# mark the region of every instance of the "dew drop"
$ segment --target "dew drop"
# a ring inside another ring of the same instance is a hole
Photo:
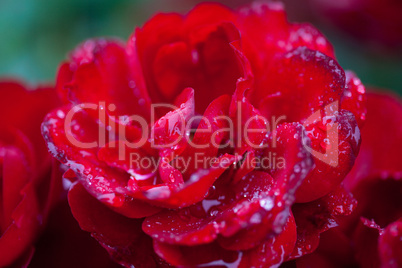
[[[101,195],[97,198],[102,202],[104,202],[114,207],[121,207],[124,203],[124,197],[119,195],[117,195],[114,193],[108,193]]]

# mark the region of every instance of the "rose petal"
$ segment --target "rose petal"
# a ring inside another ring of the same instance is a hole
[[[336,188],[343,180],[352,168],[359,150],[360,142],[360,131],[353,115],[351,112],[344,110],[332,112],[330,108],[322,115],[318,112],[311,117],[312,122],[306,122],[306,131],[312,142],[310,147],[313,156],[315,166],[303,182],[297,191],[296,196],[297,202],[307,202],[315,200],[323,196]],[[321,176],[325,173],[325,179]],[[314,115],[318,115],[316,120]]]
[[[183,172],[186,179],[196,170],[200,167],[200,162],[205,162],[212,158],[217,156],[218,150],[222,143],[230,133],[229,122],[227,118],[229,110],[230,96],[224,95],[211,102],[211,103],[207,108],[194,134],[193,140],[189,141],[189,145],[181,157],[189,160],[188,164],[183,168],[183,163],[177,163],[179,169]]]
[[[158,209],[143,202],[124,195],[128,191],[124,189],[129,179],[128,174],[108,166],[104,164],[97,159],[97,147],[91,149],[87,149],[77,146],[77,139],[85,138],[85,142],[91,142],[97,139],[96,128],[88,124],[96,124],[90,121],[86,114],[77,112],[75,118],[72,122],[73,126],[70,133],[66,133],[64,116],[60,117],[60,113],[67,114],[67,107],[63,110],[58,110],[51,113],[46,117],[42,127],[42,132],[47,143],[51,153],[60,161],[75,172],[88,191],[94,196],[115,210],[129,217],[138,218],[154,214]],[[72,137],[76,138],[73,141]]]
[[[377,225],[374,221],[369,220],[365,218],[361,218],[356,227],[352,235],[352,241],[355,246],[354,251],[355,258],[360,267],[369,267],[373,265],[376,267],[380,267],[380,262],[378,250],[378,244],[379,236],[382,231],[381,227]]]
[[[388,94],[369,93],[367,96],[367,119],[361,134],[364,138],[362,142],[360,152],[354,167],[345,181],[347,188],[352,189],[362,180],[368,178],[393,178],[397,179],[402,177],[402,159],[399,157],[402,146],[402,141],[400,138],[402,135],[402,106],[400,98]]]
[[[381,262],[383,266],[388,267],[402,267],[402,219],[399,220],[387,226],[384,231],[380,236],[378,244]]]
[[[35,189],[33,184],[29,183],[21,190],[22,199],[12,214],[13,223],[3,232],[0,238],[0,251],[4,253],[0,259],[0,266],[5,267],[12,264],[17,258],[30,248],[40,229],[41,221],[41,215]]]
[[[122,115],[132,115],[136,114],[144,116],[149,115],[149,99],[144,89],[138,87],[131,72],[125,49],[123,45],[119,41],[99,39],[97,40],[88,40],[74,50],[70,56],[70,69],[73,73],[71,82],[64,85],[65,90],[69,90],[69,98],[74,104],[87,103],[95,104],[99,105],[103,102],[108,114],[121,116]],[[63,72],[65,67],[61,67]],[[113,108],[109,105],[114,104]]]
[[[177,98],[175,104],[176,104],[173,111],[169,112],[157,121],[152,128],[151,133],[151,146],[160,150],[160,156],[165,157],[170,160],[173,159],[175,154],[181,154],[187,144],[188,135],[186,126],[188,121],[194,114],[194,90],[190,88],[186,88]]]
[[[181,246],[164,243],[154,240],[154,248],[157,254],[171,264],[177,266],[189,266],[193,267],[198,266],[219,266],[244,268],[249,267],[264,267],[278,265],[283,261],[285,256],[290,253],[293,248],[295,242],[294,238],[295,230],[294,222],[290,221],[286,230],[279,236],[269,240],[257,247],[247,251],[232,251],[223,249],[216,243],[194,246]]]
[[[238,227],[248,225],[253,212],[249,212],[246,205],[243,206],[243,212],[238,208],[236,211],[236,205],[258,198],[268,191],[272,178],[267,174],[262,172],[258,173],[254,172],[252,175],[248,176],[236,185],[234,189],[227,191],[222,187],[223,193],[217,193],[217,196],[211,197],[217,200],[210,199],[205,200],[195,206],[177,211],[165,211],[146,219],[143,226],[144,231],[155,239],[161,242],[171,243],[185,245],[194,245],[212,242],[216,238],[218,234],[223,232],[232,225],[236,225]],[[239,196],[233,201],[232,192]],[[237,217],[233,216],[237,213]]]
[[[116,268],[120,266],[112,261],[108,254],[90,234],[82,231],[77,222],[72,215],[67,200],[60,201],[50,215],[46,228],[44,232],[35,246],[35,253],[29,266],[38,268],[46,266],[65,268],[72,267],[86,266],[88,267],[93,265],[101,268]]]
[[[172,187],[174,189],[179,187],[183,185],[184,183],[183,177],[180,171],[174,168],[165,160],[166,161],[162,161],[162,163],[159,167],[159,172],[161,179],[164,183],[166,183]]]
[[[207,213],[213,216],[215,211],[221,211],[217,216],[215,220],[220,226],[220,236],[218,240],[219,244],[223,247],[230,250],[240,250],[249,249],[255,246],[262,241],[273,235],[276,225],[272,222],[272,218],[275,218],[276,214],[274,207],[273,197],[269,195],[272,189],[273,179],[268,173],[259,171],[252,171],[234,185],[230,192],[226,193],[226,200],[219,196],[215,198],[224,204],[220,206],[212,206]]]
[[[158,155],[156,150],[151,149],[149,144],[147,142],[142,146],[132,143],[120,141],[115,141],[109,143],[105,146],[99,149],[97,156],[99,160],[103,161],[110,166],[116,167],[121,169],[129,173],[136,173],[140,175],[144,175],[149,174],[157,168],[153,164],[157,162]],[[153,161],[150,160],[150,167],[146,168],[143,166],[141,166],[140,159],[145,158],[153,159]]]
[[[12,147],[4,148],[4,147],[0,149],[3,156],[2,177],[2,188],[1,197],[2,213],[1,224],[2,230],[6,230],[8,226],[12,223],[12,219],[11,215],[17,206],[21,201],[22,197],[21,192],[23,188],[33,177],[30,171],[30,167],[24,154],[18,148]]]
[[[266,77],[262,81],[260,86],[256,89],[254,98],[262,114],[267,118],[285,116],[287,122],[302,121],[315,112],[320,108],[340,100],[342,94],[345,86],[345,75],[343,70],[335,60],[318,51],[311,50],[305,47],[298,47],[292,51],[280,56],[276,57],[269,67]]]
[[[144,188],[141,195],[136,194],[135,197],[143,199],[152,204],[163,207],[170,208],[183,208],[194,204],[202,200],[207,195],[208,191],[214,183],[223,173],[227,169],[236,161],[236,157],[227,154],[218,158],[212,163],[210,167],[206,166],[207,169],[201,169],[194,173],[192,175],[185,183],[173,191],[166,186],[151,187],[147,190]]]
[[[295,245],[296,241],[296,227],[293,216],[292,214],[288,219],[286,224],[282,232],[278,235],[266,241],[260,245],[250,250],[243,252],[242,258],[239,267],[271,267],[279,265],[285,261],[287,257],[292,251]]]
[[[147,236],[142,232],[141,228],[142,220],[136,219],[130,219],[116,213],[109,209],[87,193],[84,187],[79,182],[70,189],[68,196],[69,203],[74,217],[79,222],[81,229],[91,233],[109,253],[115,261],[127,267],[130,265],[137,265],[145,267],[156,267],[151,242]]]
[[[234,12],[225,6],[218,3],[201,3],[196,6],[187,14],[186,19],[185,30],[189,31],[201,25],[206,24],[212,24],[219,23],[223,21],[233,22],[237,18]]]
[[[33,166],[38,167],[38,172],[45,172],[51,162],[47,152],[46,147],[38,127],[48,111],[49,111],[59,104],[56,91],[52,88],[43,86],[39,87],[34,90],[28,90],[22,83],[14,81],[0,81],[0,122],[9,128],[13,127],[23,132],[28,137],[32,144],[34,152],[36,156],[35,159],[43,159],[38,163]]]
[[[294,192],[308,173],[312,166],[311,158],[303,146],[309,141],[305,138],[303,126],[295,124],[282,124],[270,135],[269,139],[271,148],[267,149],[263,157],[268,157],[272,154],[279,159],[283,159],[284,162],[277,165],[262,168],[267,169],[271,172],[273,179],[273,184],[268,193],[263,193],[253,202],[236,205],[233,210],[235,214],[225,218],[225,223],[230,227],[222,234],[225,236],[231,236],[227,241],[236,241],[236,243],[225,243],[226,245],[242,247],[238,249],[247,249],[254,246],[264,240],[267,236],[280,233],[290,214],[290,207],[294,201]],[[250,226],[248,229],[243,229],[233,236],[233,233],[239,231],[240,226]],[[248,223],[247,225],[243,221],[244,215]],[[241,210],[244,214],[242,216]]]
[[[324,267],[329,267],[333,268],[338,267],[355,267],[356,265],[354,258],[352,244],[349,238],[343,232],[338,226],[329,230],[325,232],[320,235],[320,241],[319,246],[316,251],[310,254],[304,255],[303,257],[296,259],[297,267],[304,268],[311,267],[315,268]]]
[[[366,180],[362,180],[353,190],[354,197],[358,200],[358,205],[353,216],[358,217],[362,216],[369,219],[372,219],[383,228],[389,224],[399,219],[402,215],[402,203],[401,199],[402,189],[402,181],[397,179],[389,178],[385,179],[377,178],[367,178]]]
[[[350,215],[355,208],[357,203],[350,193],[339,186],[336,190],[318,200],[307,203],[293,205],[292,210],[296,221],[297,231],[297,242],[292,254],[290,255],[290,259],[297,258],[312,252],[317,248],[319,241],[320,233],[337,226],[339,221],[343,216]]]
[[[361,130],[366,118],[367,111],[366,106],[367,99],[366,94],[365,88],[358,77],[351,71],[346,71],[346,86],[341,99],[341,108],[350,111],[354,114],[359,127]]]
[[[242,68],[230,43],[240,38],[238,31],[230,22],[234,22],[234,17],[230,10],[215,4],[197,6],[194,10],[184,17],[175,13],[167,15],[159,14],[146,23],[142,29],[138,29],[132,38],[129,47],[139,55],[148,90],[153,102],[171,102],[181,90],[187,87],[194,87],[196,94],[196,111],[201,114],[211,101],[221,95],[233,92],[237,78],[242,76]],[[201,93],[206,91],[211,93],[207,96]],[[222,20],[222,16],[226,16],[228,20]],[[219,13],[219,19],[213,15]]]
[[[153,239],[163,243],[185,245],[189,246],[203,244],[211,242],[217,237],[217,226],[207,218],[208,219],[202,219],[192,216],[187,208],[176,212],[164,211],[148,218],[144,221],[143,228],[144,232],[151,236]]]
[[[250,150],[255,150],[259,148],[266,137],[268,132],[267,121],[253,105],[249,101],[246,97],[248,90],[252,87],[253,81],[253,77],[248,77],[239,79],[236,86],[236,90],[232,97],[232,100],[230,106],[229,114],[233,122],[233,129],[237,131],[234,134],[234,139],[236,142],[235,152],[241,155]]]
[[[290,51],[300,46],[304,46],[310,49],[319,51],[331,57],[335,57],[332,46],[322,34],[314,28],[307,24],[291,24],[287,21],[283,3],[276,2],[258,3],[251,3],[251,6],[240,9],[239,13],[237,26],[239,27],[242,33],[242,38],[244,41],[246,54],[252,63],[254,72],[258,78],[265,76],[267,67],[274,58],[275,54]],[[261,27],[261,25],[270,25],[270,27]]]
[[[189,247],[190,246],[185,246],[171,245],[166,243],[162,243],[154,240],[154,249],[156,253],[170,264],[174,266],[181,266],[194,267],[203,265],[204,266],[223,266],[227,267],[230,266],[237,267],[241,257],[239,253],[235,251],[228,251],[221,248],[218,244],[214,243]]]

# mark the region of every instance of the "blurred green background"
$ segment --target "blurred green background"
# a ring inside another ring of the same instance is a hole
[[[100,36],[109,36],[118,37],[126,40],[136,26],[140,26],[154,13],[160,11],[177,11],[184,12],[190,9],[197,1],[175,0],[89,0],[85,1],[79,0],[0,0],[0,31],[1,35],[0,52],[0,76],[15,77],[22,78],[33,84],[51,81],[53,82],[58,65],[75,46],[88,38]],[[363,44],[355,41],[312,17],[302,0],[285,1],[291,21],[312,21],[329,39],[335,47],[336,53],[340,64],[346,69],[354,70],[366,85],[387,88],[402,94],[402,59],[395,52],[370,50]],[[235,7],[250,1],[233,0],[229,1],[221,0],[226,4]]]

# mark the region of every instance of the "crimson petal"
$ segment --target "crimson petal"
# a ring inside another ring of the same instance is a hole
[[[335,60],[318,51],[311,50],[305,47],[298,47],[292,51],[276,57],[266,71],[267,75],[256,90],[254,98],[262,114],[267,118],[285,116],[287,122],[302,121],[319,109],[334,102],[339,101],[344,90],[345,84],[345,74],[343,70]]]
[[[41,214],[38,199],[36,195],[36,190],[33,183],[28,183],[21,191],[22,199],[12,214],[13,223],[3,232],[0,238],[0,251],[3,253],[0,259],[0,266],[5,267],[12,264],[14,260],[26,251],[31,246],[40,230],[40,216]]]
[[[166,243],[162,243],[154,240],[154,247],[155,251],[160,257],[164,259],[170,264],[176,266],[192,267],[203,266],[222,266],[226,267],[230,266],[237,267],[240,261],[241,256],[238,252],[234,251],[230,251],[222,249],[217,243],[214,243],[189,247],[185,246],[171,245]]]
[[[367,100],[365,88],[359,78],[351,71],[346,71],[346,86],[341,99],[341,108],[347,110],[351,111],[354,115],[358,124],[360,130],[364,124],[366,117],[367,112],[366,105]]]
[[[295,217],[297,229],[297,240],[296,245],[290,257],[291,259],[300,257],[304,255],[312,252],[317,248],[319,241],[320,233],[337,226],[340,219],[344,216],[350,215],[355,208],[357,203],[350,193],[339,186],[336,190],[325,196],[317,200],[307,203],[293,205],[292,210]]]
[[[209,104],[211,99],[233,92],[237,78],[242,77],[242,67],[231,45],[232,42],[240,39],[239,32],[233,24],[235,20],[234,14],[228,9],[216,4],[205,4],[195,7],[186,17],[175,13],[167,15],[159,14],[154,17],[144,25],[142,29],[138,29],[130,40],[129,49],[140,55],[141,68],[144,74],[149,93],[154,103],[163,102],[171,102],[183,88],[190,87],[194,88],[196,92],[196,113],[202,113]],[[205,96],[201,94],[207,91],[213,95]],[[212,17],[219,13],[219,17]],[[222,20],[223,15],[227,20]]]
[[[213,267],[217,266],[246,268],[249,267],[256,267],[260,268],[275,265],[279,265],[292,250],[295,242],[295,228],[293,216],[289,221],[284,232],[278,236],[268,240],[259,246],[247,251],[237,251],[225,250],[216,243],[212,243],[195,246],[182,246],[165,243],[154,240],[154,246],[155,252],[169,263],[175,266],[188,267],[200,267],[204,266]]]
[[[38,167],[38,172],[43,172],[50,165],[50,159],[38,127],[48,111],[56,107],[59,103],[56,92],[53,88],[43,86],[39,87],[34,90],[28,90],[22,83],[15,81],[0,81],[0,121],[3,126],[13,127],[23,132],[28,137],[32,144],[35,154],[35,159],[44,159],[39,163],[32,165]],[[29,112],[29,116],[27,116],[27,112]]]
[[[305,124],[308,137],[311,139],[311,152],[313,156],[315,166],[303,182],[297,191],[296,196],[297,202],[307,202],[315,200],[323,196],[336,188],[343,180],[352,168],[359,151],[360,141],[361,141],[360,132],[354,116],[351,112],[344,110],[332,112],[332,105],[323,110],[312,115]],[[325,173],[325,179],[321,176]],[[337,104],[333,106],[336,110]]]
[[[319,51],[331,57],[334,57],[334,52],[332,46],[326,38],[318,31],[308,24],[291,24],[287,21],[283,3],[276,2],[269,2],[265,3],[253,3],[250,7],[246,7],[239,10],[239,14],[237,24],[242,33],[242,38],[244,42],[245,51],[253,66],[253,70],[259,79],[265,76],[267,68],[276,55],[282,53],[290,51],[300,46],[304,46],[310,49]],[[270,25],[270,27],[260,27],[260,25]]]
[[[402,267],[402,218],[397,221],[387,226],[384,231],[380,236],[378,244],[381,262],[384,266],[395,267]]]
[[[309,141],[304,132],[304,128],[299,124],[294,123],[292,124],[281,124],[269,137],[270,147],[266,149],[264,157],[268,157],[274,155],[274,158],[283,159],[283,163],[276,164],[275,166],[261,167],[269,171],[273,178],[273,184],[268,193],[262,194],[253,202],[238,205],[238,207],[234,206],[234,211],[242,210],[246,211],[245,218],[248,222],[249,229],[244,229],[234,235],[244,223],[242,222],[244,215],[235,214],[225,218],[226,225],[232,226],[222,233],[225,236],[230,236],[225,243],[231,247],[238,245],[239,249],[246,249],[254,246],[264,240],[268,236],[280,233],[290,214],[290,207],[293,203],[295,198],[294,196],[295,192],[312,167],[311,156],[304,147]],[[227,243],[230,241],[236,241],[236,244]],[[249,173],[251,177],[253,172]],[[242,205],[246,205],[243,209]]]
[[[345,181],[347,187],[352,190],[360,181],[369,178],[402,178],[402,159],[400,156],[400,148],[402,148],[402,118],[402,106],[400,98],[389,94],[369,93],[367,96],[367,120],[361,134],[364,139],[362,142],[360,151],[354,167]]]
[[[74,50],[70,56],[69,68],[72,73],[70,82],[64,85],[64,90],[67,90],[69,98],[74,104],[89,103],[100,105],[104,101],[104,107],[109,114],[118,116],[125,115],[131,116],[135,114],[147,116],[149,112],[149,99],[144,89],[138,86],[141,81],[136,81],[129,64],[125,48],[118,40],[109,40],[100,39],[96,40],[88,40]],[[60,71],[64,73],[66,68],[63,64]],[[112,110],[110,104],[115,105]],[[69,74],[64,75],[67,79]]]
[[[230,96],[224,95],[211,102],[201,119],[193,138],[189,143],[189,144],[182,156],[183,159],[188,159],[189,163],[184,167],[179,167],[183,172],[186,179],[196,170],[197,170],[201,159],[207,161],[213,157],[216,157],[220,146],[227,147],[228,143],[223,145],[220,144],[226,139],[230,130],[227,118],[229,111]]]
[[[155,148],[159,149],[160,153],[160,156],[172,160],[176,154],[181,154],[187,144],[188,136],[189,135],[187,127],[187,123],[194,114],[194,90],[190,88],[187,88],[176,98],[174,110],[169,112],[159,119],[153,126],[151,132],[151,145]]]
[[[90,193],[97,198],[117,211],[129,217],[139,218],[153,214],[159,210],[158,208],[148,205],[142,201],[136,200],[129,196],[125,196],[127,183],[129,178],[128,174],[108,166],[99,161],[97,157],[97,147],[89,149],[82,148],[76,144],[77,139],[84,137],[87,142],[92,141],[97,138],[96,128],[94,126],[95,122],[90,121],[85,113],[77,113],[71,129],[71,133],[66,132],[65,125],[66,115],[69,107],[49,113],[42,125],[42,132],[47,143],[51,153],[60,161],[75,172]],[[88,125],[90,122],[94,125]],[[71,139],[75,136],[75,140]]]
[[[160,185],[155,187],[151,187],[147,190],[143,189],[141,195],[135,194],[136,197],[158,206],[169,208],[183,208],[194,204],[204,199],[213,184],[238,158],[237,157],[225,154],[212,163],[208,163],[209,167],[208,166],[204,169],[200,169],[191,175],[191,177],[183,184],[179,187],[173,190],[173,191],[167,186]]]
[[[91,233],[109,253],[115,261],[127,267],[134,265],[140,267],[156,267],[151,242],[147,236],[142,232],[141,228],[142,220],[136,219],[130,219],[116,213],[109,209],[90,195],[79,182],[71,187],[68,196],[69,203],[74,217],[79,222],[81,229]]]

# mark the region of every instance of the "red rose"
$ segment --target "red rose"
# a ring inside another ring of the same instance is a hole
[[[157,15],[136,31],[126,44],[116,40],[89,40],[74,50],[67,61],[61,65],[57,78],[57,88],[66,105],[47,115],[42,126],[42,132],[52,154],[70,169],[64,176],[74,183],[69,192],[69,201],[72,212],[83,230],[90,232],[118,263],[128,267],[220,265],[229,264],[239,267],[262,267],[275,265],[313,251],[317,247],[320,233],[335,226],[339,216],[350,214],[356,201],[339,185],[352,167],[359,150],[360,128],[365,120],[364,87],[353,73],[344,71],[335,60],[332,47],[321,33],[310,25],[288,23],[281,3],[256,4],[236,12],[216,4],[199,5],[185,16],[174,13]],[[156,110],[154,104],[165,104]]]
[[[40,132],[40,124],[46,114],[57,105],[57,95],[54,89],[43,87],[30,91],[21,84],[11,81],[0,81],[0,121],[2,126],[0,134],[0,232],[0,267],[12,265],[19,266],[27,266],[34,251],[34,243],[38,236],[53,204],[59,197],[58,184],[58,165],[48,154]]]
[[[362,132],[363,140],[358,158],[354,167],[345,180],[345,186],[352,191],[358,202],[356,209],[351,216],[344,220],[339,227],[335,228],[323,235],[320,245],[316,252],[306,256],[296,261],[297,267],[402,267],[402,244],[402,160],[399,154],[402,147],[402,103],[400,98],[386,94],[370,93],[368,97],[367,108],[367,121]]]

